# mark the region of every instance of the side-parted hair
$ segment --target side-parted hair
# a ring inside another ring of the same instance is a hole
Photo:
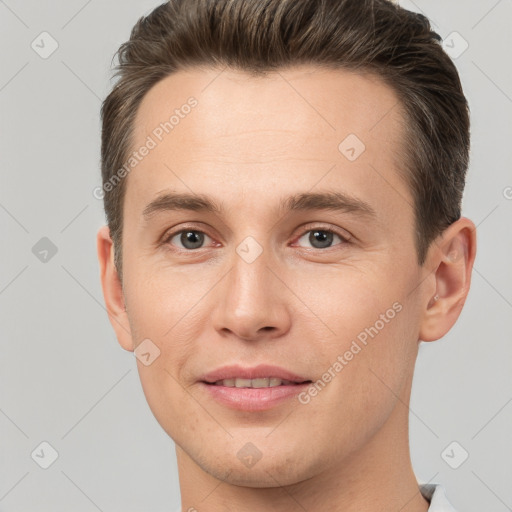
[[[469,109],[455,65],[443,49],[441,37],[433,31],[426,16],[408,11],[389,0],[169,0],[138,21],[132,30],[129,40],[121,45],[117,53],[118,61],[114,75],[118,79],[102,106],[102,134],[101,157],[104,208],[114,246],[116,267],[122,279],[122,253],[123,203],[127,179],[121,180],[116,186],[104,187],[125,164],[131,150],[134,120],[142,99],[157,82],[177,71],[196,66],[225,67],[259,76],[294,65],[315,64],[320,68],[339,69],[376,75],[397,93],[404,116],[403,175],[414,199],[415,235],[418,263],[423,265],[429,245],[443,230],[460,217],[462,196],[469,159],[470,137]]]

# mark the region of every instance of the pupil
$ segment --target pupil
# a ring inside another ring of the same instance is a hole
[[[333,233],[326,232],[324,231],[316,230],[311,232],[309,239],[310,243],[316,248],[321,248],[328,247],[332,242],[333,237]]]
[[[204,238],[204,234],[193,231],[187,231],[182,233],[181,238],[181,242],[183,246],[189,249],[194,249],[199,247],[202,245]]]

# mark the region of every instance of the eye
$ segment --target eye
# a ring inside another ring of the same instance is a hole
[[[310,243],[309,248],[318,249],[324,249],[332,247],[334,245],[341,245],[349,241],[349,237],[337,233],[331,229],[323,228],[316,228],[305,231],[297,240],[299,244]],[[193,229],[183,229],[179,231],[168,235],[164,241],[167,244],[173,245],[179,249],[187,251],[191,251],[203,248],[205,243],[209,240],[211,245],[212,239],[207,234],[199,230]],[[308,247],[306,244],[304,247]]]
[[[186,229],[178,232],[174,234],[169,235],[166,242],[171,244],[176,245],[181,249],[190,250],[198,249],[202,247],[206,238],[211,240],[209,236],[202,232],[197,230],[190,229]],[[181,247],[177,244],[181,244]]]
[[[347,242],[347,238],[329,229],[316,228],[306,231],[298,240],[299,242],[304,239],[309,243],[310,243],[312,248],[317,249],[322,249],[331,247],[333,244],[333,240],[338,239],[340,243]]]

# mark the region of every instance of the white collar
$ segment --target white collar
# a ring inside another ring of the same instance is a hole
[[[419,484],[420,491],[423,496],[430,502],[430,506],[427,512],[456,512],[452,505],[451,505],[447,499],[444,488],[441,484]]]

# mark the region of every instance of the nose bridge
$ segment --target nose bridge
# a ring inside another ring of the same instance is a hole
[[[268,268],[271,258],[268,250],[264,250],[262,246],[252,237],[247,237],[236,247],[235,254],[233,258],[233,266],[231,287],[232,297],[235,298],[239,309],[244,309],[247,305],[249,310],[255,308],[254,306],[259,305],[261,310],[265,301],[261,301],[270,294],[269,285],[268,281],[271,274]]]
[[[217,302],[214,319],[216,329],[220,331],[229,331],[241,338],[248,339],[260,338],[264,333],[276,336],[286,331],[289,327],[289,314],[283,287],[270,269],[275,263],[270,250],[266,250],[262,243],[258,242],[255,237],[248,236],[235,247],[231,261],[231,270],[228,274],[220,291],[222,297]]]

